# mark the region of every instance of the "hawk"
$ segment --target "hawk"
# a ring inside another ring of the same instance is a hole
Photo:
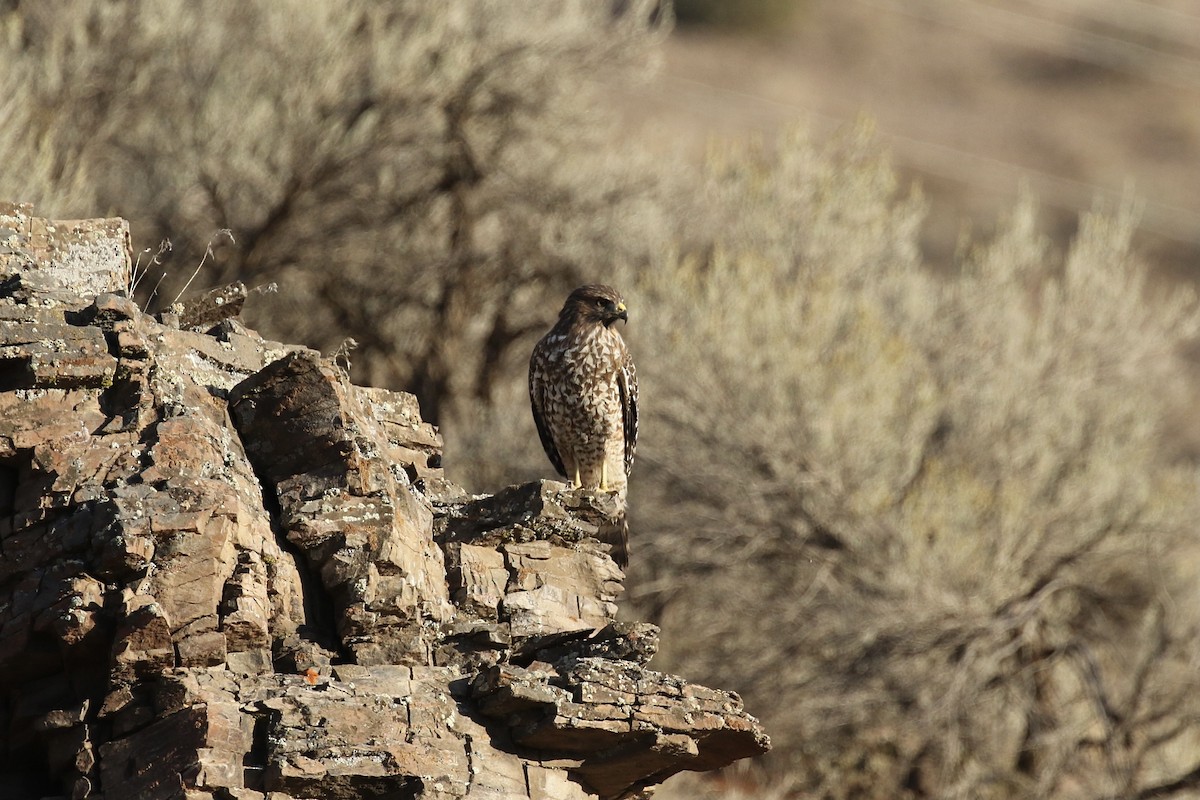
[[[560,311],[558,321],[536,345],[530,358],[529,387],[534,420],[544,449],[558,473],[572,481],[573,486],[616,492],[623,508],[626,496],[627,479],[634,457],[638,425],[638,392],[635,368],[622,337],[614,326],[617,320],[629,321],[626,306],[618,291],[605,285],[584,285],[571,292]],[[627,565],[627,529],[623,513],[612,556],[623,567]]]

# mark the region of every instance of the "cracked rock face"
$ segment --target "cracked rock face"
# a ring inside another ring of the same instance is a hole
[[[56,223],[31,216],[28,207],[0,204],[0,732],[0,798],[148,798],[568,798],[632,796],[681,770],[710,770],[769,749],[766,735],[734,695],[646,669],[658,645],[655,626],[615,621],[623,575],[593,535],[615,511],[612,498],[545,481],[473,497],[444,480],[440,439],[408,394],[354,386],[334,364],[313,351],[264,340],[233,318],[247,292],[239,286],[215,290],[155,318],[123,296],[130,270],[127,226],[120,219]]]

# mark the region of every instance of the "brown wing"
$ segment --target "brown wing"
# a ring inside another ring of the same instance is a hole
[[[546,375],[540,364],[541,358],[541,342],[539,346],[535,348],[530,361],[529,382],[529,388],[532,412],[537,430],[544,449],[550,461],[560,475],[566,478],[566,471],[561,457],[554,442],[549,422],[546,418],[545,401],[545,389]]]
[[[638,387],[635,367],[627,351],[623,352],[622,365],[618,375],[618,382],[623,418],[624,446],[624,457],[625,473],[629,476],[634,458],[638,431]]]

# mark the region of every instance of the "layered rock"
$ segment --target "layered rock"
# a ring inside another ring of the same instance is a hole
[[[658,644],[654,626],[615,621],[623,575],[593,536],[614,511],[611,498],[545,481],[472,497],[443,479],[440,438],[408,394],[354,386],[333,362],[308,349],[266,341],[234,318],[247,294],[243,286],[226,287],[151,317],[123,295],[130,281],[128,231],[120,219],[59,223],[34,218],[27,207],[0,204],[0,676],[0,797],[145,798],[579,797],[631,795],[683,769],[709,770],[769,748],[763,731],[731,693],[697,687],[645,668]]]

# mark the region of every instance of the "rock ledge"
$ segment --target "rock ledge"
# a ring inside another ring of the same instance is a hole
[[[0,675],[0,797],[285,800],[304,798],[569,798],[635,796],[680,770],[710,770],[770,749],[766,734],[733,693],[696,686],[645,667],[657,648],[657,628],[615,620],[624,575],[593,536],[613,512],[611,498],[546,481],[509,488],[493,496],[469,496],[441,474],[441,438],[407,394],[354,386],[337,366],[314,351],[265,340],[236,320],[245,287],[229,287],[152,317],[123,296],[130,276],[128,227],[122,220],[55,222],[33,217],[28,206],[0,204]]]

